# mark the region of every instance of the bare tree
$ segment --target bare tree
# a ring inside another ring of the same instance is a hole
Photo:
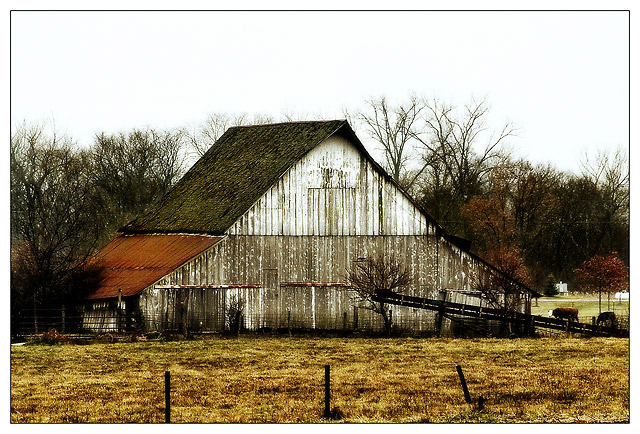
[[[198,158],[205,154],[211,146],[229,127],[234,126],[243,125],[246,121],[246,114],[234,115],[220,112],[216,112],[208,115],[202,123],[191,128],[185,128],[184,131],[185,136],[192,150]]]
[[[495,268],[480,268],[478,273],[472,280],[475,289],[483,293],[485,297],[494,308],[501,309],[506,312],[515,310],[520,300],[521,295],[524,290],[522,285],[529,281],[529,276],[528,270],[523,262],[521,252],[516,248],[507,248],[509,247],[490,252],[487,256],[490,262]]]
[[[523,284],[527,284],[529,280],[529,272],[522,259],[522,253],[516,248],[503,248],[503,249],[491,252],[488,256],[489,262],[496,267],[481,267],[471,278],[473,289],[480,291],[493,308],[502,310],[504,317],[501,323],[501,334],[506,335],[513,332],[511,323],[506,321],[511,313],[517,310],[522,301],[524,289]]]
[[[282,110],[281,119],[284,122],[291,122],[309,120],[309,119],[320,120],[324,118],[320,115],[314,116],[310,116],[305,113],[301,112],[297,112],[293,110],[289,109]]]
[[[239,333],[241,326],[242,317],[245,306],[244,301],[236,296],[232,296],[225,313],[230,332],[237,336]]]
[[[274,122],[274,118],[268,115],[256,113],[251,118],[247,113],[233,114],[219,112],[215,112],[208,115],[206,119],[200,124],[192,127],[184,128],[183,132],[192,152],[196,158],[203,156],[225,131],[231,127],[246,125],[260,125]],[[285,118],[292,117],[294,114],[285,114]]]
[[[411,155],[411,144],[419,132],[420,115],[426,105],[417,96],[411,96],[407,102],[394,106],[389,104],[385,97],[367,100],[368,109],[356,112],[355,119],[364,123],[367,132],[382,148],[384,152],[385,164],[387,169],[394,180],[400,181]],[[344,113],[350,118],[349,113]]]
[[[88,152],[76,148],[73,140],[66,136],[60,136],[54,131],[48,135],[42,125],[25,125],[18,127],[11,138],[10,156],[11,210],[11,275],[12,309],[25,308],[25,304],[30,304],[34,309],[44,305],[51,307],[60,305],[78,296],[80,276],[87,271],[87,259],[97,245],[100,228],[96,227],[97,213],[92,200],[93,187],[88,178],[89,156]]]
[[[185,170],[185,158],[182,134],[180,131],[164,131],[149,128],[142,130],[134,130],[128,133],[121,133],[110,135],[103,133],[97,135],[92,154],[90,180],[96,187],[95,203],[103,221],[103,225],[106,229],[104,235],[108,238],[116,230],[141,213],[151,204],[162,197],[182,175]]]
[[[392,329],[392,319],[389,307],[384,300],[385,296],[401,292],[412,283],[412,276],[410,270],[397,260],[394,255],[386,256],[379,254],[374,256],[370,256],[361,261],[354,261],[351,269],[347,270],[347,276],[353,291],[356,295],[356,299],[364,303],[365,308],[377,313],[382,316],[386,333],[389,337]]]
[[[448,229],[460,232],[459,219],[460,208],[470,197],[480,194],[488,173],[508,155],[501,146],[505,139],[516,134],[517,130],[509,121],[496,133],[490,131],[486,125],[486,117],[489,109],[485,101],[466,105],[461,113],[456,107],[434,100],[427,103],[424,112],[425,130],[415,132],[412,137],[421,143],[423,164],[416,176],[422,176],[421,201],[427,210]]]
[[[602,243],[603,238],[608,238],[610,243],[615,243],[616,232],[628,233],[629,223],[629,212],[630,198],[629,181],[630,177],[627,153],[620,149],[613,152],[598,151],[594,159],[590,159],[586,155],[581,163],[582,169],[582,176],[594,184],[600,192],[601,201],[599,205],[600,215],[598,220],[599,226],[598,244]]]
[[[276,122],[275,118],[272,116],[267,114],[261,113],[255,113],[252,118],[252,120],[247,124],[254,125],[261,125],[268,124]]]

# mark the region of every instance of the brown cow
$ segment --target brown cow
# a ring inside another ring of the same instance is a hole
[[[570,321],[578,321],[578,309],[574,308],[566,307],[559,307],[549,311],[549,317],[553,317],[561,319],[567,319]]]

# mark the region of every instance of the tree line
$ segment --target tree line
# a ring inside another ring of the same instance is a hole
[[[596,256],[618,257],[616,274],[622,277],[610,285],[610,289],[628,288],[624,268],[629,262],[629,169],[627,153],[619,149],[582,157],[580,173],[562,172],[550,164],[534,164],[518,156],[506,142],[520,131],[509,121],[496,128],[488,126],[489,107],[486,101],[473,101],[463,106],[456,106],[439,101],[412,96],[402,103],[392,105],[384,97],[368,100],[365,109],[346,114],[352,123],[363,128],[378,144],[384,156],[384,165],[389,173],[448,233],[470,240],[473,251],[500,269],[537,289],[553,293],[553,283],[562,280],[575,289],[593,289],[594,284],[578,272],[585,262]]]
[[[70,305],[81,296],[84,289],[100,278],[99,271],[89,261],[90,256],[110,240],[119,228],[165,194],[185,171],[185,158],[182,134],[178,131],[166,131],[144,129],[115,134],[98,133],[91,147],[81,147],[70,137],[47,131],[46,126],[22,124],[12,133],[10,151],[11,239],[11,293],[12,311]]]
[[[581,174],[561,172],[549,164],[534,165],[516,156],[505,143],[519,131],[510,122],[495,130],[487,126],[489,108],[485,100],[460,107],[412,96],[405,103],[391,104],[384,98],[369,100],[363,109],[343,112],[359,135],[373,140],[383,158],[383,166],[402,188],[451,234],[472,240],[472,250],[499,268],[507,269],[534,288],[542,288],[551,281],[577,282],[574,270],[594,256],[615,253],[627,265],[629,256],[629,176],[627,156],[621,150],[584,159]],[[73,304],[82,295],[82,290],[100,278],[100,270],[93,268],[88,258],[115,236],[117,230],[165,194],[195,160],[205,152],[226,129],[232,126],[276,122],[274,118],[262,115],[213,113],[198,125],[168,130],[145,128],[116,133],[98,132],[90,145],[80,145],[72,138],[47,129],[47,125],[23,124],[13,128],[10,151],[11,239],[11,311]],[[297,120],[301,117],[286,113],[281,121]]]

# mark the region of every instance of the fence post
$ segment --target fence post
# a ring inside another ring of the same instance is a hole
[[[122,290],[120,287],[118,290],[117,312],[117,330],[118,332],[122,332],[121,327],[122,329],[122,308],[121,310],[122,302]]]
[[[444,304],[447,295],[446,290],[439,290],[437,304],[438,307],[436,321],[436,326],[439,338],[442,334],[442,322],[445,312],[445,308]]]
[[[444,314],[444,304],[440,304],[438,308],[437,319],[437,325],[438,337],[441,337],[442,333],[442,325]]]
[[[165,371],[165,423],[170,423],[170,373],[169,371]]]
[[[456,368],[459,376],[465,399],[467,403],[471,403],[471,399],[462,370],[461,366],[457,364]]]
[[[62,304],[61,313],[61,333],[65,334],[66,330],[65,306],[66,305]]]
[[[358,310],[357,306],[354,306],[354,327],[353,325],[354,330],[357,330],[358,328]]]
[[[536,332],[535,331],[535,322],[533,314],[531,317],[530,315],[530,327],[529,336],[534,337]]]
[[[325,365],[325,401],[324,416],[328,418],[330,415],[330,367],[329,365]]]
[[[34,326],[34,330],[35,334],[38,334],[38,321],[36,303],[36,297],[34,293],[33,304],[33,314]]]

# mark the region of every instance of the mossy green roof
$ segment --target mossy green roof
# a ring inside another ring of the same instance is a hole
[[[206,153],[164,197],[145,212],[122,228],[121,233],[191,233],[222,234],[292,166],[301,158],[325,139],[344,127],[352,135],[352,131],[345,120],[330,121],[294,122],[264,125],[232,127],[226,131]]]

